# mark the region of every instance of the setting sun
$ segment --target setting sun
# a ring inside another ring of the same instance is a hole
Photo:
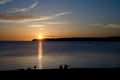
[[[44,36],[40,35],[39,34],[38,39],[42,40],[44,38],[42,37]]]

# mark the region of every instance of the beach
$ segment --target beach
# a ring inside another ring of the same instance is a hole
[[[5,79],[9,77],[9,79],[22,79],[20,80],[25,79],[37,79],[42,80],[40,79],[45,80],[43,79],[49,80],[47,79],[52,80],[66,80],[64,79],[69,80],[69,79],[72,80],[89,79],[120,79],[119,75],[120,76],[119,72],[120,74],[120,68],[71,68],[69,69],[43,69],[41,70],[37,69],[21,70],[17,70],[5,71],[1,71],[0,73],[2,73],[1,78],[2,76],[4,80]],[[5,76],[7,77],[4,77]]]

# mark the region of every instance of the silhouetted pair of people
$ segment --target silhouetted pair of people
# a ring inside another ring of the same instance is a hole
[[[63,67],[61,64],[59,67],[61,69],[69,69],[67,68],[70,67],[70,66],[66,64],[65,63],[64,68]]]

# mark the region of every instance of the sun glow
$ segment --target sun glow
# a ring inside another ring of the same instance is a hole
[[[39,39],[41,40],[45,38],[41,35],[39,35],[38,38]]]

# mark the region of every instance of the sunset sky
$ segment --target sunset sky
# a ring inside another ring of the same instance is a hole
[[[120,36],[120,0],[0,0],[0,39],[1,41],[8,40],[25,40],[29,41],[33,39],[33,38],[37,38],[39,35],[43,35],[45,37],[96,37],[115,36]]]

